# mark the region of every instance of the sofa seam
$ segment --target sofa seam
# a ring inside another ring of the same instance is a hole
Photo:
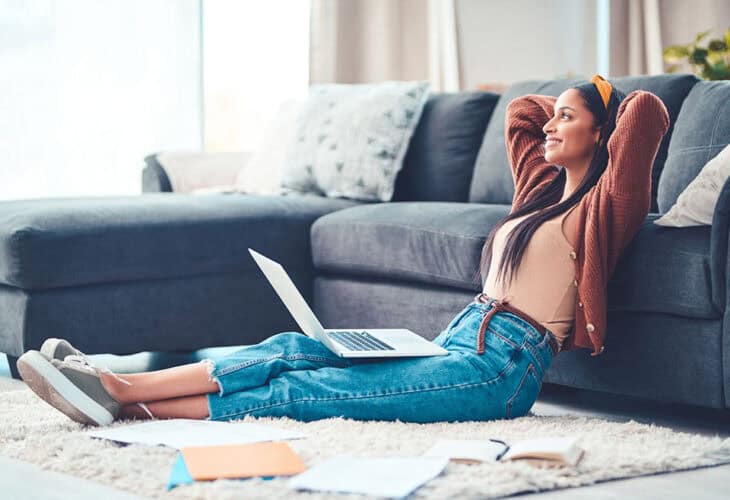
[[[331,222],[321,223],[317,229],[320,230],[320,227],[335,226],[345,226],[348,224],[366,226],[375,226],[402,229],[414,230],[414,226],[365,221],[354,219],[344,222]],[[444,236],[453,236],[465,239],[480,241],[484,240],[487,236],[469,235],[463,235],[447,232],[443,232],[429,229],[417,228],[417,231]]]
[[[722,145],[723,144],[713,144],[698,146],[682,147],[678,149],[671,152],[671,156],[700,151],[716,148],[722,148],[726,146],[730,143]],[[669,152],[667,156],[670,156]]]
[[[388,274],[394,271],[413,276],[421,276],[433,278],[439,278],[449,282],[450,284],[459,285],[468,284],[466,282],[456,280],[446,276],[418,271],[408,270],[400,268],[392,267],[385,268],[365,265],[360,262],[356,262],[339,260],[337,265],[345,265],[363,271],[370,272],[377,271],[379,276],[381,273]],[[329,266],[325,264],[315,269],[333,272],[338,272],[343,271],[337,267]],[[472,282],[467,282],[473,284]]]

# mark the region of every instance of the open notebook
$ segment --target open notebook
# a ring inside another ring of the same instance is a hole
[[[584,454],[584,450],[578,445],[578,438],[570,437],[544,437],[519,441],[511,445],[497,439],[479,440],[443,440],[439,441],[423,455],[432,456],[447,457],[451,460],[464,463],[475,463],[489,461],[523,460],[529,463],[540,466],[575,466]]]

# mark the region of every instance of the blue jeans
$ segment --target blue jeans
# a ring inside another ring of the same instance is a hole
[[[501,310],[492,317],[485,334],[485,351],[480,355],[475,352],[480,322],[490,305],[474,300],[455,316],[444,330],[432,341],[448,350],[449,355],[432,357],[347,359],[338,357],[318,341],[298,332],[283,332],[211,362],[211,376],[220,386],[219,393],[208,394],[209,420],[239,420],[245,416],[285,416],[304,422],[338,416],[359,420],[382,420],[410,422],[464,421],[512,418],[526,415],[538,397],[544,375],[554,357],[547,338],[519,316]]]

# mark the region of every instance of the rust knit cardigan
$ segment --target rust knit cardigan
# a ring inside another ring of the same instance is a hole
[[[562,351],[584,348],[592,349],[591,357],[603,353],[607,326],[607,283],[613,272],[619,256],[638,231],[649,211],[651,200],[651,173],[654,160],[661,141],[669,127],[669,118],[667,110],[661,99],[649,91],[637,90],[628,94],[618,107],[615,130],[608,142],[609,158],[607,168],[596,184],[583,196],[575,210],[578,214],[579,236],[575,259],[578,292],[575,307],[575,319],[571,333],[564,341]],[[544,135],[542,128],[553,115],[556,97],[531,94],[514,99],[508,104],[505,120],[505,139],[515,187],[512,210],[522,205],[530,196],[546,186],[559,172],[559,168],[544,159]]]

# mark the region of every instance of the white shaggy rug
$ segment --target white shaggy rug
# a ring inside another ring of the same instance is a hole
[[[564,416],[542,416],[532,413],[522,418],[485,422],[414,424],[398,422],[366,422],[335,418],[306,423],[286,418],[247,418],[243,421],[302,431],[310,437],[288,442],[310,467],[338,453],[350,453],[357,456],[414,456],[422,454],[439,439],[499,438],[509,442],[540,436],[580,436],[586,454],[575,468],[538,468],[519,462],[491,463],[472,465],[451,462],[442,474],[415,491],[410,498],[490,498],[593,484],[602,481],[730,463],[730,438],[712,437],[676,432],[668,428],[634,422],[618,423],[595,418]],[[167,480],[178,451],[170,448],[135,445],[122,446],[112,442],[90,438],[83,434],[84,427],[71,421],[41,401],[28,388],[0,394],[0,455],[38,464],[43,468],[85,478],[147,497],[188,498],[305,498],[310,499],[355,498],[351,495],[293,491],[287,487],[288,478],[232,480],[198,483],[166,491]]]

